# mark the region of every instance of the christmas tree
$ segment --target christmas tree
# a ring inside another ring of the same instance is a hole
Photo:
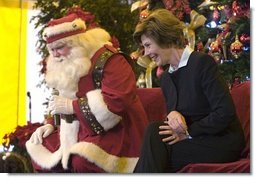
[[[197,0],[143,0],[137,1],[132,5],[133,10],[138,8],[140,19],[145,18],[149,15],[150,12],[158,8],[165,8],[170,11],[186,24],[187,27],[185,33],[189,42],[189,45],[195,50],[207,53],[214,57],[215,60],[219,65],[220,70],[229,85],[239,83],[246,80],[250,80],[250,2],[247,0],[216,0],[212,1],[208,0],[201,1]]]
[[[40,13],[37,15],[32,17],[31,21],[35,22],[35,29],[40,28],[38,35],[38,41],[37,45],[39,53],[44,59],[48,54],[46,48],[46,44],[42,37],[42,33],[48,22],[52,19],[60,18],[65,15],[69,8],[76,6],[80,6],[83,10],[91,12],[100,26],[106,30],[112,35],[117,38],[120,45],[122,51],[128,53],[134,50],[132,35],[134,28],[137,23],[137,18],[138,14],[134,13],[130,14],[130,3],[133,1],[127,0],[70,0],[66,1],[60,0],[39,0],[34,3],[33,9],[39,9]]]
[[[146,18],[149,12],[159,8],[166,8],[174,14],[187,25],[187,37],[194,40],[188,43],[194,46],[194,50],[205,52],[213,56],[218,63],[221,73],[230,84],[247,80],[250,80],[250,0],[216,0],[212,1],[208,0],[122,0],[70,0],[66,1],[56,0],[45,0],[43,1],[36,1],[34,8],[40,9],[41,13],[31,19],[36,24],[35,28],[41,28],[38,35],[38,50],[43,59],[48,53],[45,47],[45,43],[42,39],[42,32],[48,21],[53,18],[58,18],[64,15],[69,8],[75,6],[79,6],[84,9],[93,13],[100,25],[108,31],[118,39],[122,51],[129,54],[139,48],[133,41],[132,36],[135,26],[141,18]],[[150,76],[149,87],[153,87],[158,86],[158,77],[164,68],[158,68],[147,59],[145,59],[143,64],[138,62],[136,69],[137,78],[142,73],[146,73],[148,79]],[[205,20],[198,18],[198,15],[203,16]],[[135,57],[131,55],[136,61],[137,53]]]

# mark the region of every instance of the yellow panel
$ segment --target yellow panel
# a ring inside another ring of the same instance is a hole
[[[0,121],[1,125],[0,134],[0,142],[2,142],[2,138],[4,134],[12,131],[18,124],[21,125],[26,122],[25,113],[25,107],[26,103],[25,98],[25,61],[26,37],[26,19],[27,9],[18,1],[0,0],[0,52],[1,56],[0,63],[0,100],[1,98],[0,107]]]
[[[22,9],[21,28],[21,38],[20,55],[20,59],[19,80],[19,90],[18,97],[19,95],[18,112],[18,125],[22,125],[26,124],[26,119],[27,121],[26,114],[26,72],[25,74],[26,68],[26,53],[27,31],[27,13],[28,9],[27,8],[27,3],[22,3]]]

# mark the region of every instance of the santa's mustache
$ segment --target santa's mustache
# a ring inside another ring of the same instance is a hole
[[[52,62],[57,64],[60,63],[61,63],[68,60],[69,62],[73,62],[71,61],[76,59],[75,58],[73,55],[74,54],[69,54],[71,55],[63,56],[59,56],[57,57],[51,56],[51,60]]]
[[[54,59],[53,60],[57,62],[63,62],[65,59],[62,57],[54,57]]]

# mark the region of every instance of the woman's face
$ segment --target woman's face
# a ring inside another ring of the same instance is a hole
[[[169,59],[171,59],[171,49],[169,48],[161,48],[153,39],[148,37],[144,35],[141,36],[141,41],[144,48],[144,55],[149,56],[157,65],[158,66],[162,66],[170,63]]]

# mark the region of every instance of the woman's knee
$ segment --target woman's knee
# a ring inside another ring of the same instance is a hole
[[[153,121],[155,122],[151,122],[147,127],[146,132],[153,133],[157,132],[158,134],[159,130],[159,126],[162,125],[162,122],[158,121]]]

